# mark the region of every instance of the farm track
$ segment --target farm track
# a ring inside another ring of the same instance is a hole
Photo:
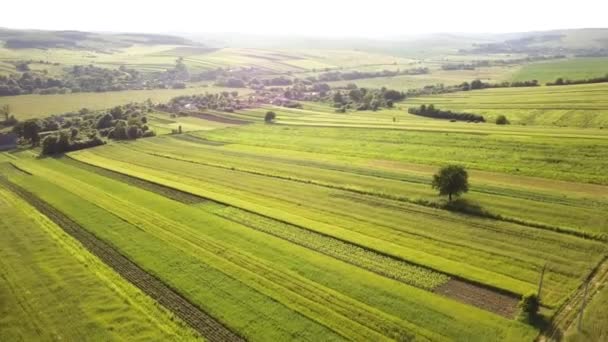
[[[568,301],[563,304],[553,316],[551,323],[541,334],[537,340],[540,341],[561,341],[564,333],[573,325],[578,317],[579,313],[585,293],[585,281],[579,287],[572,295]],[[589,303],[593,297],[604,284],[608,284],[608,255],[598,265],[586,280],[589,284],[586,302]]]
[[[33,194],[12,183],[5,178],[0,177],[0,183],[23,199],[59,226],[67,233],[81,243],[85,248],[98,257],[123,277],[159,303],[180,318],[209,341],[244,341],[244,339],[194,305],[160,280],[147,272],[128,259],[107,243],[99,239],[50,205]]]

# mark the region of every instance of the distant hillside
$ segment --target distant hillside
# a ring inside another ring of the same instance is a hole
[[[193,42],[182,37],[166,35],[130,33],[110,34],[97,33],[77,31],[54,31],[0,29],[0,41],[4,42],[4,47],[8,49],[26,49],[30,48],[39,49],[59,48],[68,49],[82,49],[98,51],[108,51],[115,49],[128,47],[135,44],[144,45],[156,45],[160,44],[169,45],[196,45]]]
[[[601,28],[597,29],[582,29],[560,30],[537,32],[532,32],[516,34],[502,41],[491,43],[475,43],[471,49],[462,49],[461,52],[472,53],[515,53],[538,54],[556,54],[561,53],[587,57],[594,56],[608,56],[608,29]]]

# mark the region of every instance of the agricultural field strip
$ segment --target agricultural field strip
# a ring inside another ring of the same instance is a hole
[[[442,109],[470,112],[484,115],[488,119],[493,120],[498,114],[505,114],[512,122],[530,125],[551,125],[577,127],[601,128],[608,126],[608,84],[583,84],[566,86],[529,88],[524,90],[511,88],[488,89],[422,97],[408,98],[402,105],[416,106],[422,104],[432,104]]]
[[[483,135],[522,136],[556,138],[578,138],[608,140],[608,133],[604,130],[589,128],[543,126],[523,126],[519,125],[499,126],[492,124],[453,123],[437,119],[428,119],[410,118],[411,114],[404,112],[385,114],[381,112],[352,115],[356,113],[338,114],[331,112],[320,112],[316,114],[284,115],[284,109],[269,108],[277,111],[277,124],[286,125],[320,127],[332,127],[371,128],[381,130],[426,131],[432,133],[459,133]],[[250,117],[258,117],[261,122],[263,115],[251,111]],[[397,118],[398,122],[392,122],[393,117]],[[241,115],[246,116],[245,112],[237,112]]]
[[[0,183],[18,195],[64,230],[68,234],[78,240],[85,248],[98,257],[122,276],[183,320],[207,339],[211,341],[242,341],[240,337],[196,307],[161,281],[141,268],[121,254],[110,245],[94,236],[69,218],[33,194],[15,184],[0,177]]]
[[[287,225],[274,220],[230,207],[210,211],[213,213],[226,219],[242,224],[246,226],[281,238],[363,268],[417,287],[430,290],[449,281],[449,276],[417,266],[409,264],[401,260],[391,258],[360,247],[333,238],[291,225]],[[143,180],[74,160],[65,162],[78,167],[86,169],[104,176],[114,178],[122,181],[179,201],[186,204],[194,204],[204,202],[208,200],[177,190],[165,188],[160,191],[155,191],[156,187],[160,186]],[[184,196],[189,200],[181,200]],[[193,197],[199,200],[189,199]]]
[[[10,296],[9,301],[4,301],[0,312],[11,315],[4,317],[0,323],[0,339],[13,340],[33,338],[53,339],[116,338],[121,335],[136,340],[165,339],[193,340],[202,338],[183,323],[174,319],[169,312],[156,306],[155,302],[126,281],[96,257],[85,250],[78,241],[72,238],[52,221],[2,184],[0,179],[0,201],[4,219],[3,243],[11,244],[6,248],[2,248],[3,256],[0,260],[0,277],[4,283],[5,295]],[[9,326],[12,317],[15,325]]]
[[[412,198],[412,194],[431,197],[431,192],[427,189],[430,185],[428,177],[393,174],[350,166],[332,165],[326,162],[294,160],[273,156],[254,155],[247,153],[203,145],[193,140],[162,139],[128,146],[136,151],[167,158],[273,177],[377,196],[418,204],[429,205],[429,203]],[[607,207],[607,203],[595,200],[566,198],[555,195],[521,191],[485,185],[474,187],[473,191],[492,196],[490,204],[503,204],[507,207],[521,205],[521,200],[531,200],[528,204],[546,207],[557,211],[569,209],[574,205],[584,212],[576,217],[583,222],[590,215],[603,215],[602,209],[597,213],[589,211],[600,206]],[[543,222],[543,217],[538,218],[534,217],[528,223],[529,217],[500,217],[501,220],[593,238],[601,239],[603,236],[569,227],[562,227]],[[404,186],[403,182],[425,185],[424,189]],[[503,214],[499,205],[498,213]],[[522,207],[522,211],[527,209]]]
[[[379,339],[384,339],[381,333],[394,332],[407,335],[414,331],[420,335],[424,335],[435,340],[441,338],[430,332],[424,332],[418,327],[399,319],[387,315],[330,289],[322,287],[294,273],[278,269],[258,258],[232,249],[227,245],[208,237],[193,233],[190,228],[178,222],[169,220],[157,213],[139,206],[135,207],[124,200],[106,193],[73,178],[68,178],[50,169],[38,170],[32,165],[26,165],[25,169],[34,174],[39,175],[44,172],[45,178],[49,179],[83,198],[95,198],[94,202],[131,223],[168,242],[177,245],[186,244],[195,248],[202,258],[212,262],[213,267],[220,267],[226,273],[229,269],[232,275],[249,273],[250,280],[247,284],[253,286],[260,284],[259,291],[265,291],[269,294],[276,293],[289,298],[287,305],[298,305],[299,309],[310,315],[309,311],[314,309],[314,316],[321,314],[326,318],[332,317],[332,320],[324,319],[321,323],[328,324],[334,330],[349,338],[365,337]]]
[[[512,318],[517,309],[519,299],[515,296],[499,293],[494,289],[490,290],[470,283],[466,283],[469,291],[456,293],[451,290],[454,282],[463,282],[423,268],[410,265],[406,270],[402,266],[403,262],[389,257],[383,256],[369,250],[320,234],[239,209],[232,207],[214,207],[205,209],[225,218],[281,238],[374,272],[421,288],[429,289],[429,284],[433,284],[440,291],[433,291],[453,299],[502,315],[507,318]],[[483,297],[478,298],[481,293]]]
[[[67,164],[72,165],[103,176],[113,178],[125,183],[139,187],[145,190],[159,194],[185,204],[195,204],[207,201],[200,197],[157,184],[149,182],[103,168],[80,162],[67,156],[66,159],[62,161]]]
[[[214,223],[201,223],[198,234],[219,233],[221,241],[230,241],[236,248],[257,255],[261,254],[268,261],[298,272],[303,272],[306,277],[393,315],[412,321],[417,325],[459,340],[469,340],[477,336],[505,336],[513,334],[526,334],[530,338],[530,331],[518,322],[500,319],[495,315],[392,280],[299,246],[249,228],[215,221]],[[195,261],[184,254],[174,257],[165,271],[156,271],[160,276],[167,275],[167,280],[172,283],[184,274],[188,274],[188,279],[193,279],[196,289],[205,284],[204,294],[214,289],[212,284],[221,284],[221,290],[226,289],[226,293],[213,295],[203,302],[195,301],[206,307],[209,302],[221,298],[220,309],[226,307],[224,300],[236,293],[243,293],[245,283],[231,289],[228,279],[214,280],[210,285],[200,278],[212,273],[210,268],[201,273],[198,269],[204,260]],[[270,307],[278,305],[275,299],[268,298],[269,302],[261,303],[256,301],[249,292],[234,309],[238,313],[225,316],[210,305],[209,308],[233,326],[241,326],[246,332],[253,322],[248,323],[241,318],[245,313],[242,308],[247,307],[254,311],[252,318],[263,325],[269,325],[273,330],[266,330],[263,336],[277,335],[277,326],[288,328],[297,319],[279,312],[268,317],[267,312],[277,312]],[[180,205],[174,201],[159,197],[164,204],[159,207],[150,202],[151,198],[138,189],[129,190],[124,184],[112,180],[114,187],[105,190],[157,212],[163,212],[181,222],[184,217],[192,219],[201,217],[199,208]],[[156,256],[161,249],[165,253],[171,247],[161,239],[156,249],[147,246],[150,235],[133,226],[132,231],[140,236],[125,239],[123,248],[137,254],[143,247]],[[72,209],[84,205],[80,197],[74,197],[71,206],[64,197],[59,206],[76,216],[90,212],[92,208]],[[78,172],[66,172],[61,164],[54,163],[53,168],[60,168],[63,173],[76,175],[83,181],[99,185],[109,183],[110,179],[100,183],[100,177]],[[304,335],[317,336],[311,326],[295,333],[302,339]],[[113,213],[99,214],[95,215],[106,224]],[[47,197],[55,202],[55,195],[64,191],[58,189],[54,191],[49,190]],[[98,231],[104,236],[108,233],[105,224],[101,224]],[[187,289],[186,285],[175,283],[174,288]],[[282,254],[269,253],[279,247],[283,250]],[[199,206],[214,207],[213,202],[207,202]],[[253,334],[245,337],[260,336],[257,329]],[[133,239],[142,243],[132,247]],[[79,219],[90,220],[86,214]],[[192,251],[192,256],[198,257],[198,252]],[[37,192],[41,186],[32,185]],[[183,267],[192,268],[189,274]],[[251,301],[259,304],[249,307]],[[196,223],[190,222],[191,227],[196,227]],[[144,260],[140,260],[144,265],[149,264]],[[512,340],[522,340],[521,336]],[[182,268],[176,266],[183,262]],[[109,239],[115,241],[117,236]],[[306,260],[301,258],[307,254]],[[188,212],[177,213],[184,210]]]
[[[228,144],[248,145],[263,148],[271,148],[293,151],[336,155],[372,159],[380,159],[430,165],[443,165],[454,161],[471,169],[587,183],[608,185],[608,178],[603,170],[608,167],[608,161],[604,156],[608,147],[608,139],[589,139],[585,138],[567,139],[560,137],[545,137],[539,139],[521,134],[517,136],[497,134],[479,134],[424,131],[412,131],[334,127],[319,127],[285,126],[278,128],[265,125],[252,125],[236,129],[229,128],[196,134],[210,140]]]
[[[445,285],[450,278],[445,275],[403,262],[330,237],[313,232],[231,207],[224,207],[214,202],[206,202],[214,205],[204,205],[205,210],[209,210],[215,214],[248,227],[270,234],[349,263],[366,269],[381,275],[386,276],[423,289],[433,289],[437,286]],[[498,313],[508,318],[512,318],[517,305],[518,299],[474,286],[470,283],[467,287],[476,293],[467,293],[464,297],[451,291],[443,291],[444,295],[466,303],[474,305],[486,310]],[[117,178],[130,184],[140,185],[143,181],[127,176],[76,161],[74,165],[87,168],[106,176]],[[173,189],[174,194],[169,194],[170,198],[181,198],[185,193]],[[485,298],[475,298],[476,294],[481,292],[485,293]],[[157,192],[167,197],[167,191]],[[448,283],[446,289],[451,288]],[[144,188],[150,190],[150,186]]]
[[[384,228],[379,228],[380,235],[367,236],[369,232],[360,236],[361,232],[347,230],[334,224],[328,224],[319,219],[319,216],[311,212],[313,220],[299,215],[289,214],[285,210],[279,211],[255,204],[249,201],[253,200],[252,194],[248,194],[237,190],[230,190],[224,186],[220,188],[207,182],[201,187],[200,179],[192,178],[194,176],[185,174],[175,175],[176,171],[164,172],[160,172],[150,168],[150,164],[143,169],[131,160],[128,164],[119,161],[120,158],[114,158],[111,162],[108,160],[104,162],[104,158],[99,156],[92,156],[89,151],[85,157],[84,153],[75,154],[76,159],[99,166],[105,167],[137,177],[143,178],[153,182],[158,182],[189,192],[250,211],[255,212],[308,229],[312,229],[318,232],[327,234],[349,242],[403,259],[412,262],[443,271],[449,273],[454,270],[459,271],[455,274],[464,278],[473,279],[487,284],[501,288],[509,289],[514,292],[523,293],[534,286],[532,284],[526,285],[515,280],[512,273],[522,273],[520,268],[506,267],[505,271],[510,268],[509,277],[493,272],[491,277],[486,277],[480,275],[489,272],[461,262],[468,259],[463,255],[457,258],[464,258],[459,262],[451,267],[453,261],[415,249],[411,249],[407,247],[408,243],[396,245],[394,239],[405,242],[405,236],[402,234],[397,235],[391,234],[387,237]],[[542,235],[548,235],[544,237],[546,238],[553,236],[552,241],[557,242],[563,239],[569,240],[568,238],[548,233],[534,232],[524,229],[516,228],[510,238],[516,237],[523,232],[534,233],[531,237]],[[576,274],[585,272],[579,268],[574,267],[565,273],[557,283],[553,283],[552,288],[556,286],[572,276],[572,271]],[[546,258],[553,259],[561,257],[548,253],[542,253],[542,259],[537,259],[538,266],[534,266],[534,270],[539,268]],[[471,246],[480,253],[479,248],[493,240],[483,239],[480,246],[475,244]],[[531,251],[523,247],[518,247],[514,249],[524,255],[529,254]],[[487,234],[493,234],[511,226],[518,227],[515,225],[498,225],[502,228],[498,230],[492,230]],[[448,244],[443,248],[439,248],[445,252],[440,253],[445,255],[446,247],[455,245],[449,243],[449,236],[441,245]],[[420,240],[419,232],[414,232],[413,237],[419,236],[411,242],[420,246]],[[531,283],[536,281],[537,271],[534,271],[528,274],[531,278]],[[523,269],[530,267],[528,258],[520,263]],[[505,252],[503,251],[498,255],[496,255],[497,250],[490,249],[487,251],[497,258]],[[558,265],[564,262],[560,261],[556,267],[556,271],[563,272],[568,268],[560,271],[563,266]],[[510,263],[516,260],[518,254],[513,254],[509,257]],[[283,207],[288,204],[278,202],[274,202],[277,208]],[[598,245],[592,248],[596,253],[603,249]],[[581,248],[581,253],[590,252],[585,250],[591,245]],[[330,219],[341,221],[338,216],[333,215]],[[592,242],[580,241],[576,244],[590,244]],[[536,250],[539,246],[535,243],[534,254],[539,254]],[[574,286],[573,279],[568,281],[571,285],[566,286],[569,287]],[[564,255],[564,260],[574,257],[571,255],[567,257]],[[494,263],[492,267],[494,270],[499,264]],[[238,194],[240,199],[229,194]],[[351,221],[347,220],[348,224],[357,225]],[[481,227],[489,228],[485,222]],[[301,209],[299,208],[292,212],[298,213]],[[379,236],[384,240],[380,244]],[[425,241],[430,242],[434,241],[425,238]],[[472,253],[468,245],[468,254]],[[428,249],[433,245],[428,246],[422,245]],[[113,156],[117,157],[115,151],[113,151]],[[552,284],[552,280],[548,280],[548,284]],[[452,216],[452,220],[459,216]],[[580,277],[585,276],[583,274],[575,277]],[[562,298],[565,294],[557,296]],[[451,254],[455,252],[449,249]],[[501,244],[503,250],[505,245]],[[557,298],[553,298],[552,301],[557,300]],[[199,171],[193,170],[193,172],[201,172]],[[473,230],[478,229],[473,226]],[[513,249],[513,245],[508,249]],[[556,272],[553,276],[558,276]],[[195,187],[194,184],[200,184]],[[349,204],[353,204],[352,200]],[[500,283],[497,279],[501,279]],[[407,253],[403,254],[405,250]]]

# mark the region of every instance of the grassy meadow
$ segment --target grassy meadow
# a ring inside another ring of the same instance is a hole
[[[571,80],[582,79],[604,76],[608,71],[608,58],[604,57],[588,57],[586,58],[574,58],[565,60],[551,61],[538,63],[534,63],[522,66],[513,76],[512,81],[523,81],[535,79],[542,83],[553,82],[558,78],[571,79]]]
[[[183,322],[178,324],[171,314],[157,306],[152,300],[121,278],[99,260],[89,253],[51,221],[10,191],[0,185],[0,214],[3,218],[0,224],[3,236],[0,243],[0,269],[2,276],[0,283],[0,300],[3,304],[0,308],[0,339],[7,341],[28,340],[111,340],[124,339],[145,341],[180,340],[194,340],[199,337],[185,327]],[[3,174],[10,172],[3,165]]]
[[[409,99],[402,105],[407,106],[417,106],[421,104],[434,104],[437,108],[456,111],[467,112],[484,115],[487,121],[493,122],[498,115],[505,115],[513,124],[593,128],[608,128],[608,83],[600,84],[586,84],[582,85],[523,88],[508,88],[488,89]]]

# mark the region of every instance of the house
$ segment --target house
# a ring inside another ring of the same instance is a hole
[[[0,134],[0,151],[10,150],[11,149],[15,149],[17,146],[17,142],[18,136],[14,133],[9,133],[5,134]]]

